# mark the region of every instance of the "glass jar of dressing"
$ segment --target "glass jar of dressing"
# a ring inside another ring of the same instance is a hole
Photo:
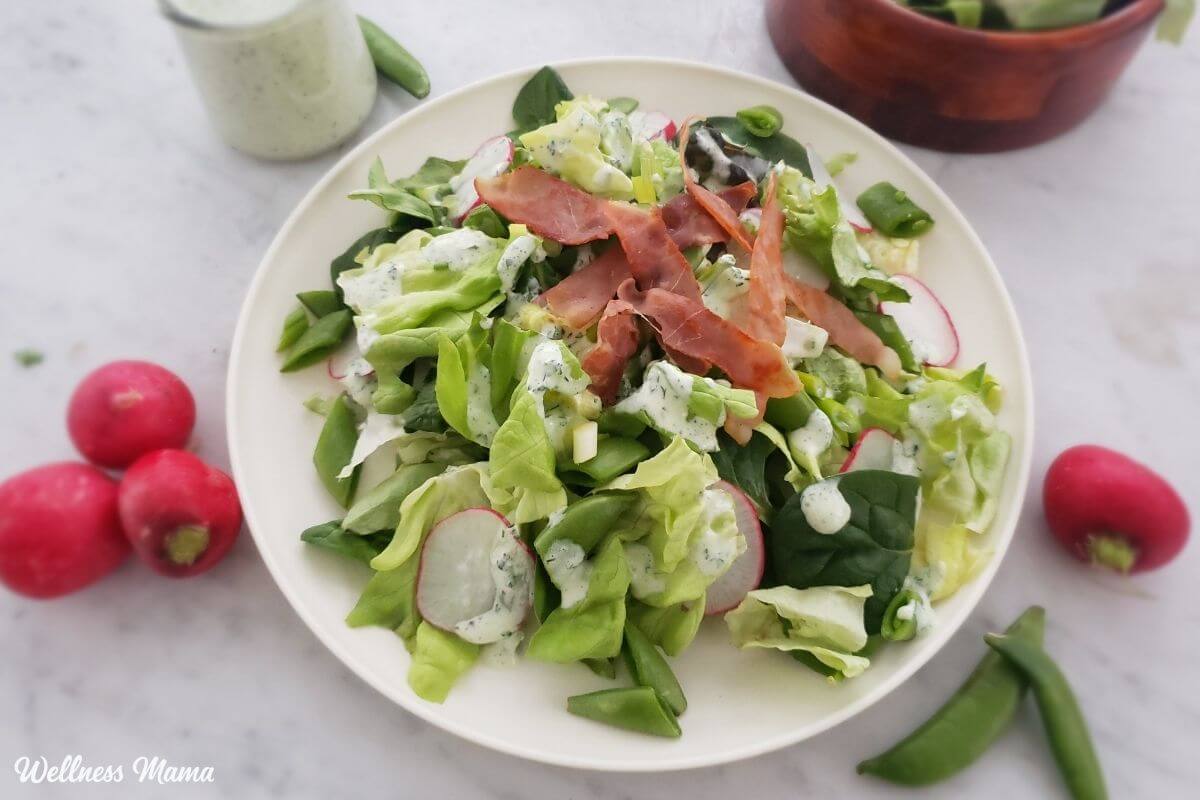
[[[251,155],[273,159],[297,159],[317,154],[345,140],[359,128],[372,108],[377,90],[376,73],[356,18],[344,0],[158,0],[165,14],[173,21],[190,71],[214,126],[230,145]]]

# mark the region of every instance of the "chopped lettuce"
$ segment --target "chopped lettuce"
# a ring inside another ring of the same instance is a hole
[[[491,477],[488,495],[492,505],[512,522],[518,524],[544,519],[567,505],[566,491],[555,472],[555,453],[544,425],[540,400],[537,396],[522,388],[516,391],[508,418],[498,430],[492,443],[489,458]]]
[[[614,407],[615,412],[637,417],[665,435],[681,436],[708,453],[718,449],[716,433],[729,414],[739,418],[754,418],[757,414],[756,400],[753,391],[732,388],[709,378],[692,375],[665,360],[650,362],[646,369],[642,385]]]
[[[841,677],[856,677],[869,666],[869,659],[853,654],[865,648],[867,641],[863,612],[865,600],[872,595],[871,586],[794,588],[789,586],[751,591],[738,607],[724,615],[735,645],[743,649],[753,647],[806,652]]]
[[[419,697],[428,701],[438,703],[444,702],[454,684],[477,660],[481,646],[465,641],[452,633],[445,632],[422,620],[416,632],[414,649],[407,679],[410,686]]]
[[[633,198],[633,184],[630,178],[613,160],[621,161],[621,153],[604,152],[603,145],[614,146],[613,134],[605,142],[606,125],[601,121],[607,107],[604,102],[589,96],[561,102],[556,108],[557,120],[521,135],[520,141],[536,164],[592,193],[611,198],[627,200]],[[620,112],[608,112],[611,119]]]

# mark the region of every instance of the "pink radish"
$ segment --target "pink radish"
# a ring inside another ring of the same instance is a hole
[[[124,561],[130,548],[121,531],[117,510],[117,483],[96,467],[78,462],[64,462],[42,466],[17,475],[0,484],[0,581],[15,592],[32,598],[52,598],[75,592],[104,577]]]
[[[505,518],[488,508],[470,508],[445,518],[434,527],[427,537],[421,552],[416,591],[416,603],[422,617],[432,625],[480,644],[496,640],[519,627],[532,605],[534,557]]]
[[[893,470],[895,458],[894,454],[898,440],[885,430],[878,428],[868,428],[862,432],[839,471],[843,473],[859,470]]]
[[[459,223],[470,211],[482,203],[474,185],[477,178],[488,178],[497,176],[503,173],[511,166],[515,151],[513,141],[505,135],[486,140],[464,166],[461,172],[450,180],[451,194],[444,199],[444,204],[454,223]]]
[[[851,225],[857,230],[864,233],[872,231],[872,227],[859,208],[835,185],[834,180],[824,162],[811,146],[805,146],[814,182],[823,186],[833,186],[837,194],[841,211]]]
[[[179,448],[187,444],[195,422],[195,405],[192,395],[181,379],[161,366],[143,361],[116,361],[103,366],[86,376],[75,390],[69,402],[67,424],[70,436],[76,447],[89,461],[105,467],[118,468],[126,467],[144,453],[163,448]]]
[[[912,349],[914,357],[926,364],[941,367],[952,365],[959,352],[959,342],[956,330],[948,312],[931,290],[921,281],[909,275],[900,274],[892,277],[892,282],[904,288],[911,296],[908,302],[887,301],[880,304],[879,311],[892,317]]]
[[[705,616],[720,614],[737,607],[748,593],[759,586],[765,569],[765,548],[760,522],[751,502],[741,489],[725,481],[720,481],[711,488],[725,491],[733,498],[737,528],[745,539],[747,547],[743,554],[707,589],[705,609]]]
[[[118,503],[121,522],[126,536],[139,557],[156,572],[171,577],[186,577],[206,571],[222,559],[234,543],[242,525],[242,514],[236,488],[227,475],[188,452],[180,450],[159,450],[141,457],[132,465],[121,480]]]
[[[677,131],[676,126],[672,119],[664,113],[656,111],[648,111],[644,112],[635,110],[629,114],[629,119],[635,138],[640,138],[648,141],[660,138],[667,140],[673,139]]]

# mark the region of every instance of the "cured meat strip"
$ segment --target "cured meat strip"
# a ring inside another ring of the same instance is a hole
[[[754,243],[750,261],[750,277],[746,301],[737,317],[738,326],[753,336],[781,346],[785,337],[786,286],[781,253],[784,219],[776,193],[776,180],[773,172],[768,183],[759,231]]]
[[[748,253],[752,250],[753,244],[740,221],[738,213],[721,197],[696,182],[692,177],[687,165],[685,152],[690,136],[690,120],[684,123],[678,146],[683,175],[687,191],[695,200],[698,205],[708,212],[713,219],[728,233],[729,239]]]
[[[643,291],[655,288],[669,291],[699,303],[702,293],[689,264],[671,238],[658,210],[645,211],[633,205],[613,202],[609,204],[607,212],[628,260],[632,277]]]
[[[691,358],[710,362],[722,370],[736,386],[758,390],[768,397],[788,397],[800,390],[799,381],[785,361],[778,346],[752,337],[737,326],[710,311],[699,302],[659,288],[639,291],[632,281],[626,281],[618,290],[618,297],[628,303],[653,326],[664,346]]]
[[[531,166],[522,166],[514,171],[492,178],[477,178],[475,184],[476,190],[483,201],[505,218],[525,225],[537,235],[568,245],[580,244],[609,237],[613,231],[612,224],[605,212],[609,202],[585,192],[558,178]]]
[[[640,336],[633,308],[629,303],[615,299],[608,302],[597,328],[597,343],[583,358],[581,365],[591,379],[591,388],[601,399],[604,405],[611,405],[616,399],[626,364],[636,352],[640,344]]]
[[[850,309],[825,292],[810,286],[785,275],[784,283],[789,301],[808,319],[829,333],[829,341],[860,362],[877,366],[887,377],[897,377],[901,371],[901,363],[895,351],[885,345],[878,335],[859,320]]]
[[[661,210],[663,220],[675,244],[681,249],[697,245],[729,241],[729,234],[696,200],[691,194],[685,193],[677,196],[665,204]],[[737,215],[742,212],[757,192],[754,182],[747,181],[722,191],[718,195]]]
[[[614,296],[619,285],[631,277],[629,262],[619,244],[614,241],[604,253],[542,294],[539,299],[557,316],[573,329],[580,330],[589,326],[605,311],[605,307]]]

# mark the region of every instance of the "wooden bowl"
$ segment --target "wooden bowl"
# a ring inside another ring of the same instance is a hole
[[[1164,7],[1164,0],[1133,0],[1094,23],[1055,31],[1017,32],[966,29],[921,15],[890,0],[767,0],[766,16],[770,38],[787,68],[807,91],[845,110],[883,134],[902,141],[946,151],[989,152],[1019,148],[1045,141],[1076,126],[1098,107],[1145,38],[1151,26]]]

